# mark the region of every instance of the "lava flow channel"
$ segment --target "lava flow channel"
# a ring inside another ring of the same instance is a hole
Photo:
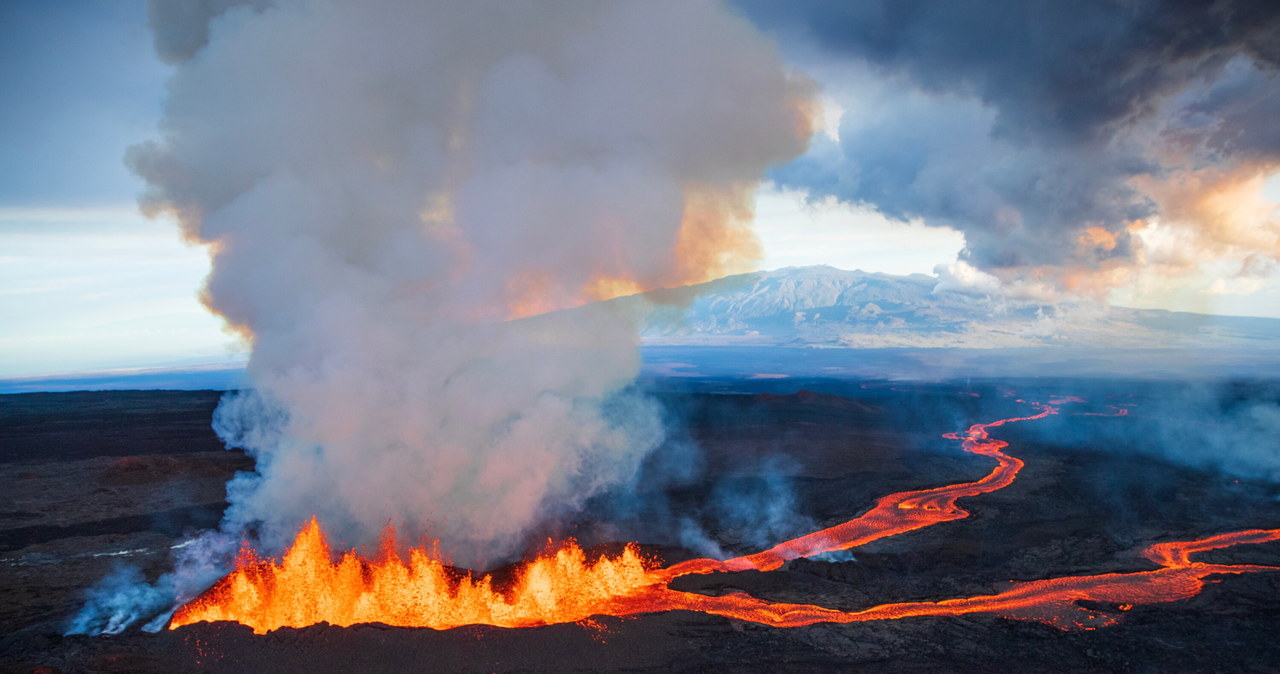
[[[663,571],[670,579],[692,573],[707,573],[719,571],[774,570],[788,560],[857,547],[873,541],[944,522],[965,518],[970,514],[956,505],[958,498],[997,491],[1012,483],[1025,462],[1002,453],[1008,443],[989,438],[988,429],[1014,422],[1036,420],[1058,413],[1058,408],[1049,405],[1033,404],[1040,411],[1035,415],[972,425],[963,437],[956,433],[944,434],[945,438],[963,440],[964,451],[994,458],[998,464],[988,475],[977,481],[930,489],[895,493],[880,498],[870,510],[858,517],[838,525],[783,542],[765,551],[723,561],[704,559],[687,560]]]
[[[962,440],[965,451],[994,458],[998,465],[981,480],[931,489],[896,493],[881,498],[871,510],[848,522],[782,543],[766,551],[722,561],[697,558],[665,568],[643,558],[633,543],[620,554],[591,560],[572,540],[516,568],[512,581],[501,585],[490,576],[475,577],[446,566],[435,549],[412,548],[406,560],[397,554],[393,536],[386,536],[380,556],[368,560],[349,550],[336,562],[315,519],[304,527],[279,563],[261,559],[248,549],[240,554],[234,571],[174,613],[169,629],[201,621],[236,620],[261,634],[284,626],[301,627],[322,622],[343,626],[373,621],[398,626],[443,629],[471,624],[519,627],[582,621],[593,615],[623,616],[669,610],[691,610],[782,627],[795,627],[821,622],[847,622],[984,613],[1043,622],[1064,629],[1089,629],[1114,623],[1118,614],[1082,607],[1080,600],[1104,603],[1123,611],[1136,605],[1176,601],[1198,595],[1208,575],[1280,570],[1271,566],[1192,563],[1190,554],[1240,544],[1280,540],[1280,529],[1233,532],[1192,541],[1158,543],[1144,550],[1145,557],[1161,567],[1150,571],[1015,582],[998,594],[926,602],[891,603],[856,611],[842,611],[811,605],[772,602],[740,593],[716,597],[672,590],[667,585],[673,578],[693,573],[775,569],[787,560],[856,547],[881,538],[968,516],[955,500],[1000,489],[1012,483],[1024,462],[1002,453],[1007,443],[989,438],[988,429],[1008,423],[1038,419],[1057,413],[1056,406],[1037,404],[1038,414],[973,425],[966,433],[944,436]]]
[[[1063,577],[1038,581],[1010,582],[1010,588],[997,594],[943,600],[935,602],[909,602],[885,604],[863,610],[846,612],[812,605],[771,602],[740,593],[714,597],[673,591],[665,587],[648,588],[654,592],[636,597],[637,613],[658,610],[687,609],[780,627],[797,627],[823,622],[849,623],[926,616],[954,616],[977,613],[993,614],[1008,618],[1038,621],[1064,630],[1093,629],[1117,623],[1121,613],[1139,605],[1178,601],[1196,596],[1203,588],[1207,576],[1217,574],[1238,574],[1265,571],[1280,571],[1280,567],[1256,565],[1227,565],[1190,562],[1189,553],[1249,543],[1260,543],[1280,540],[1280,529],[1231,532],[1192,541],[1159,543],[1146,549],[1143,555],[1163,568],[1142,572]],[[1080,602],[1089,601],[1114,607],[1115,612],[1096,610]]]

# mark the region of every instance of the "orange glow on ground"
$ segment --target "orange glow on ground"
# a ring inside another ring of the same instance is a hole
[[[518,567],[512,580],[501,587],[490,575],[478,577],[446,567],[435,549],[414,548],[406,561],[396,554],[393,537],[388,536],[378,559],[366,559],[351,550],[335,561],[316,520],[306,524],[281,562],[263,561],[248,550],[239,557],[236,570],[175,613],[169,629],[202,621],[232,620],[263,633],[284,626],[300,627],[321,622],[344,626],[367,622],[441,629],[471,624],[517,627],[584,621],[593,615],[623,616],[671,610],[690,610],[781,627],[979,613],[1042,622],[1063,629],[1090,629],[1110,625],[1135,606],[1184,600],[1200,593],[1209,575],[1280,571],[1274,566],[1211,564],[1191,561],[1192,554],[1236,545],[1280,540],[1280,529],[1238,531],[1190,541],[1156,543],[1143,552],[1159,568],[1147,571],[1011,582],[1008,589],[994,594],[926,602],[889,603],[857,611],[841,611],[814,605],[773,602],[740,593],[715,597],[672,590],[669,581],[687,574],[776,569],[788,560],[856,547],[872,541],[970,515],[956,505],[957,499],[996,491],[1011,484],[1025,463],[1004,453],[1007,443],[989,437],[989,429],[1058,414],[1056,405],[1080,401],[1075,398],[1055,398],[1052,405],[1035,404],[1038,414],[973,425],[965,433],[944,436],[962,441],[965,451],[995,459],[997,466],[978,481],[882,496],[869,511],[847,522],[782,543],[768,550],[727,560],[696,559],[661,568],[643,559],[633,543],[617,556],[590,560],[572,540]],[[1081,605],[1082,599],[1109,605],[1114,611],[1103,611]],[[1112,408],[1117,417],[1128,412],[1122,408]]]

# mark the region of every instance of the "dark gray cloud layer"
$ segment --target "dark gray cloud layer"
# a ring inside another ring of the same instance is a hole
[[[1280,3],[1163,1],[1081,2],[998,0],[959,3],[916,0],[801,1],[786,3],[739,0],[736,5],[759,26],[770,28],[797,62],[813,68],[835,99],[857,114],[846,114],[837,140],[820,141],[810,155],[775,174],[781,182],[854,203],[869,203],[888,216],[956,227],[966,234],[968,261],[987,269],[1051,265],[1095,267],[1136,255],[1130,231],[1133,221],[1163,214],[1159,196],[1131,182],[1141,175],[1161,182],[1180,172],[1210,171],[1238,177],[1242,166],[1273,166],[1280,162],[1280,134],[1274,121],[1280,108]],[[1082,246],[1080,236],[1089,228],[1102,228],[1116,238]],[[1214,222],[1197,223],[1212,231]]]
[[[1190,80],[1218,70],[1229,58],[1242,53],[1273,69],[1280,64],[1280,4],[1261,2],[1144,1],[1126,2],[1077,2],[993,0],[944,4],[925,0],[839,1],[807,0],[785,4],[785,12],[769,15],[781,5],[748,0],[742,4],[753,17],[804,30],[828,50],[903,71],[930,91],[971,91],[1000,109],[999,133],[1030,140],[1048,135],[1072,142],[1100,141],[1108,126],[1150,114],[1159,97],[1179,90]]]

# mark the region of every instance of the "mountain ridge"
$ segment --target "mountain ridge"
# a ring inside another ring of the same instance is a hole
[[[599,303],[633,317],[644,346],[781,346],[819,348],[993,348],[1059,346],[1121,348],[1209,348],[1274,347],[1280,343],[1280,319],[1213,315],[1120,307],[1084,301],[1049,303],[1026,301],[1002,296],[946,289],[936,277],[919,274],[905,276],[834,268],[825,265],[743,273],[685,287],[661,289]]]

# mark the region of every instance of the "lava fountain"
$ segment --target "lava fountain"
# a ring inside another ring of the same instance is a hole
[[[1057,414],[1059,405],[1080,400],[1060,397],[1048,404],[1032,403],[1037,414],[975,424],[962,434],[952,433],[943,436],[962,441],[964,451],[993,458],[997,465],[982,480],[883,496],[869,511],[847,522],[781,543],[761,552],[726,560],[694,559],[666,567],[643,557],[634,543],[617,555],[590,558],[574,541],[565,542],[516,567],[506,582],[448,567],[435,547],[411,548],[407,560],[396,552],[395,535],[388,529],[379,555],[371,559],[349,550],[336,560],[315,518],[304,526],[280,562],[261,559],[250,548],[241,552],[234,571],[174,613],[169,629],[198,622],[226,620],[247,624],[257,633],[324,622],[344,626],[373,621],[397,626],[443,629],[472,624],[519,627],[582,621],[593,615],[623,616],[671,610],[690,610],[781,627],[979,613],[1041,622],[1063,629],[1091,629],[1116,623],[1120,614],[1134,606],[1187,599],[1201,592],[1208,575],[1279,571],[1275,566],[1214,564],[1191,561],[1191,554],[1243,544],[1280,540],[1280,529],[1258,529],[1226,533],[1195,540],[1157,543],[1145,549],[1143,556],[1160,567],[1154,570],[1016,582],[997,594],[923,602],[888,603],[858,611],[841,611],[813,605],[772,602],[740,593],[714,597],[670,589],[669,581],[687,574],[776,569],[788,560],[857,547],[868,542],[968,516],[956,500],[999,490],[1013,483],[1024,462],[1003,452],[1008,443],[990,438],[989,429]],[[1082,600],[1111,605],[1115,611],[1092,610]]]
[[[384,535],[383,551],[376,560],[362,559],[352,550],[335,562],[316,519],[305,526],[279,564],[260,560],[250,550],[242,552],[235,571],[175,614],[170,628],[199,621],[231,620],[248,624],[260,633],[284,626],[303,626],[323,621],[342,626],[372,622],[443,629],[478,623],[514,628],[577,621],[609,611],[612,600],[631,595],[657,582],[651,571],[655,564],[642,559],[637,546],[629,544],[620,555],[589,561],[584,550],[572,541],[519,566],[514,581],[501,590],[491,576],[476,577],[444,565],[437,550],[420,547],[409,550],[407,561],[396,554],[393,534]]]

